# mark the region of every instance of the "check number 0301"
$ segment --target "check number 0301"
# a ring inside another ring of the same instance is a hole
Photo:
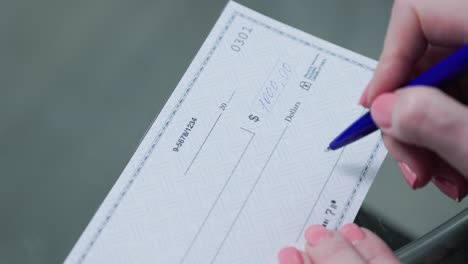
[[[237,34],[231,46],[231,50],[236,51],[234,52],[239,52],[241,51],[243,46],[246,45],[247,42],[253,30],[253,28],[242,26],[238,33]]]

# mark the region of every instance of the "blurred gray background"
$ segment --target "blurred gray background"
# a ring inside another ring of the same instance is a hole
[[[180,79],[225,5],[226,1],[208,0],[193,1],[187,0],[3,0],[0,4],[0,242],[0,263],[53,263],[62,262],[123,169],[147,129]],[[239,2],[276,19],[346,48],[376,59],[381,49],[392,2],[388,0],[252,0]],[[438,193],[433,186],[417,191],[411,191],[392,160],[387,158],[362,208],[383,222],[411,239],[419,237],[467,206],[467,202],[456,204]]]

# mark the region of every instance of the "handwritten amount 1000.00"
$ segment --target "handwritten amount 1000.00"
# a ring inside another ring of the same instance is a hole
[[[264,111],[270,112],[275,102],[277,101],[282,89],[286,86],[291,76],[292,70],[291,66],[287,62],[282,62],[274,71],[270,77],[270,80],[266,82],[266,84],[262,88],[258,97],[258,101]]]

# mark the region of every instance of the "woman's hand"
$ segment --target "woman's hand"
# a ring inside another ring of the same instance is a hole
[[[335,263],[339,264],[343,263],[350,264],[396,264],[401,262],[393,255],[391,250],[380,238],[370,231],[364,228],[361,228],[354,224],[347,224],[337,232],[326,229],[320,225],[316,225],[309,227],[305,233],[306,242],[305,251],[300,251],[293,247],[288,247],[281,250],[278,256],[280,264],[331,264]]]
[[[468,43],[468,0],[395,0],[383,51],[374,76],[362,95],[360,101],[363,106],[370,107],[373,118],[382,131],[384,142],[392,156],[398,161],[403,174],[412,188],[420,188],[432,180],[440,190],[453,199],[459,201],[468,194],[468,109],[465,105],[468,101],[468,76],[448,85],[445,95],[440,90],[420,87],[395,91],[417,74],[431,66],[461,45]],[[285,248],[279,254],[280,264],[367,263],[400,263],[385,243],[370,231],[350,223],[337,232],[328,230],[319,225],[312,226],[305,233],[307,243],[304,252],[291,247]]]
[[[463,44],[468,43],[468,0],[397,0],[394,5],[382,54],[374,76],[362,96],[360,102],[363,106],[370,107],[373,118],[382,131],[384,142],[393,158],[399,162],[400,169],[411,187],[415,189],[423,186],[432,180],[439,189],[457,202],[468,194],[468,109],[465,104],[468,99],[468,78],[463,78],[455,83],[450,84],[444,95],[440,90],[421,87],[397,90],[415,75],[429,67]]]

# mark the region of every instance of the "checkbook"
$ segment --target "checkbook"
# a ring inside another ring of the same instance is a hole
[[[334,137],[365,111],[357,103],[360,94],[372,76],[376,62],[267,17],[234,2],[229,2],[167,102],[149,129],[136,151],[66,259],[67,263],[276,263],[278,250],[289,245],[300,245],[304,243],[303,232],[309,225],[320,224],[330,229],[337,229],[346,223],[353,221],[386,154],[380,135],[376,133],[337,151],[324,151]]]

